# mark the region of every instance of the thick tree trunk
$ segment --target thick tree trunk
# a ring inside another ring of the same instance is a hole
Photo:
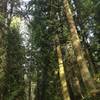
[[[73,21],[73,16],[71,11],[70,6],[68,2],[68,0],[63,0],[65,13],[67,18],[68,23],[70,27],[70,32],[72,44],[76,55],[77,61],[78,64],[80,68],[80,72],[85,85],[87,88],[87,89],[91,90],[96,88],[91,76],[89,70],[88,69],[88,65],[86,60],[84,56],[83,50],[82,50],[80,41],[77,31],[74,20]]]
[[[91,72],[92,76],[96,76],[95,75],[96,72],[95,67],[96,69],[95,64],[93,60],[95,59],[91,59],[94,57],[92,57],[92,53],[90,49],[90,47],[87,41],[87,37],[85,33],[86,32],[82,33],[82,31],[84,27],[82,23],[83,23],[82,20],[81,12],[80,7],[80,0],[74,0],[74,3],[76,7],[75,10],[77,13],[77,15],[75,17],[75,21],[76,25],[80,27],[80,29],[76,29],[80,32],[78,34],[82,39],[82,43],[84,52],[86,56],[87,61],[88,60],[90,72]],[[80,34],[81,33],[83,34]]]
[[[78,73],[79,68],[78,70],[76,62],[74,52],[71,41],[69,40],[66,46],[67,50],[66,52],[67,60],[67,66],[65,67],[69,66],[68,67],[67,69],[66,67],[66,71],[68,71],[68,75],[66,76],[70,76],[68,78],[69,81],[70,79],[69,83],[73,85],[70,86],[73,86],[71,87],[74,94],[74,98],[75,96],[74,100],[76,100],[80,99],[81,100],[83,96],[82,95],[81,87],[80,86],[80,82],[78,77],[79,71]],[[70,36],[68,36],[68,39],[70,39]]]
[[[56,35],[56,41],[57,45],[56,49],[58,58],[59,70],[59,75],[62,89],[62,93],[64,100],[70,100],[70,97],[68,89],[68,83],[67,83],[65,74],[63,62],[61,50],[59,39],[58,35]]]

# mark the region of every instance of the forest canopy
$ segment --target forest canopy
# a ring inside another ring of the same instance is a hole
[[[100,1],[98,0],[0,0],[0,100],[100,100]]]

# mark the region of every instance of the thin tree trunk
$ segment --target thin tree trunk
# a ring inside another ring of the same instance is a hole
[[[70,97],[68,89],[68,83],[67,83],[65,74],[63,62],[62,57],[61,49],[58,35],[56,35],[56,37],[57,47],[56,47],[58,59],[59,69],[59,75],[62,89],[62,93],[64,100],[70,100]]]
[[[39,100],[40,98],[40,94],[41,96],[40,91],[40,78],[39,80],[40,75],[38,73],[37,75],[37,83],[36,92],[35,96],[36,94],[35,99],[35,100]]]
[[[73,16],[71,11],[70,6],[68,2],[68,0],[63,0],[65,13],[67,18],[68,23],[70,27],[70,32],[72,44],[76,55],[77,61],[78,64],[80,68],[80,72],[85,85],[87,88],[87,89],[91,90],[96,89],[95,85],[88,69],[88,67],[87,62],[84,56],[83,50],[82,50],[80,41],[77,31],[74,20],[73,21]]]
[[[47,73],[48,69],[47,71],[47,68],[43,68],[42,70],[42,74],[39,75],[39,73],[37,77],[38,77],[37,83],[37,87],[36,92],[35,100],[46,100],[46,98],[45,97],[47,96],[45,96],[46,92],[47,78],[48,78]],[[39,78],[41,75],[42,78],[41,79]]]
[[[41,82],[42,80],[41,85],[41,99],[39,100],[46,100],[45,96],[46,98],[45,94],[46,96],[46,91],[47,79],[47,72],[48,72],[47,68],[44,68],[43,70],[43,74],[42,78]]]
[[[29,100],[33,100],[31,98],[31,79],[29,79]]]

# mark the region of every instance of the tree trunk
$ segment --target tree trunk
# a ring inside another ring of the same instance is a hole
[[[61,49],[58,35],[56,35],[56,41],[57,45],[56,49],[58,58],[59,70],[59,75],[62,89],[62,93],[64,100],[70,100],[70,97],[68,89],[68,83],[67,83],[65,74],[63,62]]]
[[[80,27],[80,29],[77,29],[79,33],[78,34],[82,39],[82,44],[84,52],[86,56],[87,61],[88,59],[89,67],[92,77],[93,75],[94,77],[96,72],[95,67],[96,69],[95,65],[94,60],[92,56],[92,53],[90,49],[90,46],[87,41],[87,37],[85,31],[83,34],[82,31],[84,27],[82,23],[83,23],[82,20],[81,12],[80,8],[79,4],[80,6],[80,0],[74,0],[74,4],[76,7],[75,12],[76,10],[77,14],[75,17],[75,21],[76,25]],[[81,34],[80,35],[80,33],[81,33]]]
[[[31,79],[29,79],[29,100],[33,100],[31,98]]]
[[[68,0],[64,0],[63,2],[64,4],[64,8],[68,23],[70,27],[70,32],[72,44],[74,49],[77,60],[77,62],[80,68],[80,72],[85,85],[87,88],[87,89],[92,90],[96,88],[91,76],[89,71],[88,68],[87,62],[84,56],[83,50],[82,50],[80,41],[77,31],[74,20],[73,21],[73,16],[71,11],[70,6],[68,2]]]
[[[46,67],[41,70],[42,72],[40,75],[39,72],[37,78],[38,76],[37,85],[36,93],[35,100],[46,100],[45,96],[46,97],[45,95],[46,93],[47,80],[48,76],[47,75],[48,69]],[[39,70],[38,69],[38,71],[39,71]],[[41,78],[40,79],[40,77],[41,77]]]
[[[43,70],[43,74],[42,78],[41,82],[42,80],[41,85],[41,99],[39,100],[46,100],[46,96],[44,95],[46,95],[46,91],[47,79],[47,72],[48,72],[47,68],[44,68]]]
[[[78,78],[79,74],[79,71],[78,73],[79,68],[77,66],[75,58],[74,52],[71,41],[69,40],[67,43],[67,47],[66,45],[67,49],[66,54],[67,60],[66,58],[67,62],[67,66],[66,67],[68,66],[68,68],[66,68],[66,71],[68,71],[67,74],[68,72],[67,76],[69,76],[68,79],[69,81],[70,79],[69,84],[73,84],[70,86],[72,86],[72,90],[74,94],[75,99],[74,97],[75,100],[81,99],[79,100],[81,100],[83,96],[82,97],[82,93],[80,85],[79,76]],[[70,36],[68,36],[68,39],[70,39]]]

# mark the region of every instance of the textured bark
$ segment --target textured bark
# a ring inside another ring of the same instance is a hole
[[[58,59],[59,69],[59,75],[62,89],[62,93],[64,100],[70,100],[70,97],[68,89],[68,83],[67,83],[65,74],[63,61],[62,56],[60,44],[58,35],[56,35],[56,37],[57,47],[56,47]]]
[[[83,95],[82,97],[82,91],[81,90],[79,78],[78,79],[79,73],[79,68],[77,68],[77,66],[75,58],[74,52],[71,41],[69,40],[67,43],[66,47],[67,49],[66,53],[67,59],[67,66],[66,67],[68,66],[68,68],[66,68],[66,72],[67,70],[68,72],[67,71],[68,75],[66,76],[69,76],[68,79],[72,87],[71,87],[74,94],[74,98],[75,96],[74,100],[82,99]],[[68,39],[70,39],[70,36],[68,36]]]
[[[85,85],[87,88],[88,89],[90,90],[95,89],[95,85],[92,78],[88,69],[88,65],[86,59],[85,59],[83,50],[82,50],[80,41],[77,31],[73,17],[73,15],[71,11],[70,6],[68,2],[68,0],[64,0],[63,2],[64,4],[64,8],[68,23],[70,28],[70,32],[72,44],[74,49],[77,60],[77,62],[80,68],[80,72]]]
[[[83,34],[82,32],[82,31],[84,27],[82,23],[84,23],[82,21],[82,17],[80,7],[80,0],[74,0],[75,8],[76,13],[77,11],[77,15],[75,17],[75,24],[80,27],[80,29],[76,29],[80,32],[78,34],[82,39],[82,43],[84,52],[86,56],[87,61],[88,59],[89,67],[90,71],[93,76],[95,76],[96,70],[95,71],[96,68],[92,54],[91,49],[90,51],[90,46],[87,41],[87,37],[85,31]],[[82,34],[80,34],[81,32]]]

